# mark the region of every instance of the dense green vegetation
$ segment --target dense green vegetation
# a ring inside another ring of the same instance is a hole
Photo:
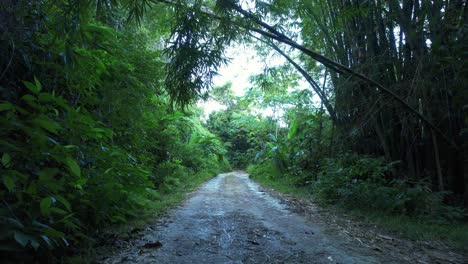
[[[266,68],[263,74],[250,77],[252,85],[245,96],[226,104],[226,92],[219,101],[226,105],[228,110],[212,114],[207,126],[227,143],[228,155],[235,166],[244,167],[250,165],[248,170],[253,177],[284,190],[312,193],[317,201],[367,213],[404,218],[430,226],[424,231],[441,230],[437,237],[453,227],[452,233],[466,233],[466,211],[462,208],[467,205],[466,142],[466,113],[468,98],[466,91],[466,44],[467,28],[466,3],[458,1],[290,1],[257,1],[255,17],[237,7],[233,7],[237,12],[254,21],[252,39],[265,62],[275,55],[285,58],[285,65]],[[297,83],[300,74],[310,86],[305,89]],[[454,239],[466,245],[467,241],[455,234]],[[258,114],[267,110],[273,113],[267,116]],[[221,126],[224,121],[230,122],[230,126]],[[326,57],[316,54],[311,50],[318,51]]]
[[[417,219],[429,224],[462,227],[467,218],[463,206],[468,206],[467,123],[468,95],[467,84],[468,6],[464,0],[445,1],[277,0],[264,1],[204,0],[185,1],[149,0],[63,0],[49,1],[6,0],[0,3],[0,126],[0,176],[0,257],[25,257],[43,259],[64,253],[64,249],[76,249],[102,227],[122,223],[138,216],[141,211],[172,203],[171,193],[177,193],[221,171],[234,167],[249,170],[253,176],[312,193],[319,202],[372,213]],[[251,76],[251,87],[244,96],[235,97],[227,86],[212,88],[213,78],[220,66],[227,63],[226,48],[235,43],[251,44],[266,61],[275,54],[284,59],[284,64],[266,67],[262,74]],[[226,106],[228,110],[212,113],[206,123],[200,122],[201,112],[193,103],[210,96]]]
[[[412,203],[426,199],[432,199],[432,203],[425,206],[434,206],[434,213],[425,214],[423,213],[407,213],[404,211],[398,211],[391,213],[383,207],[383,209],[372,204],[362,205],[353,201],[341,200],[337,202],[338,206],[333,206],[337,200],[330,201],[316,195],[316,191],[321,192],[325,192],[330,189],[321,190],[319,186],[315,188],[309,186],[297,185],[294,177],[289,177],[285,175],[278,177],[271,177],[276,174],[274,167],[269,164],[250,165],[248,171],[253,179],[261,184],[261,185],[279,192],[289,194],[301,199],[318,201],[320,205],[331,213],[347,220],[351,219],[359,223],[367,223],[373,226],[376,226],[396,235],[414,240],[432,241],[430,240],[443,241],[455,248],[466,251],[468,242],[466,235],[468,228],[468,222],[456,219],[461,217],[462,212],[460,208],[447,207],[440,203],[438,194],[432,194],[427,190],[422,193],[423,198],[421,199],[415,199]],[[410,193],[415,196],[421,193],[420,189],[415,191],[413,188],[401,188],[393,190],[398,200],[410,200],[406,196]],[[388,197],[373,191],[371,192],[381,201]],[[339,189],[339,193],[352,193],[347,188]],[[363,195],[353,192],[352,194],[356,196],[368,196],[369,190]],[[378,189],[392,189],[385,186],[378,185]],[[394,199],[384,203],[396,202]]]
[[[165,66],[162,47],[157,46],[169,33],[170,12],[156,6],[139,25],[126,21],[126,11],[122,8],[104,10],[75,6],[74,2],[62,1],[35,2],[29,9],[29,1],[9,1],[2,3],[2,44],[0,122],[1,181],[0,194],[0,256],[15,255],[20,256],[37,254],[47,259],[47,252],[89,242],[96,229],[123,222],[141,215],[141,211],[169,203],[179,188],[229,169],[229,164],[224,158],[225,151],[219,139],[205,129],[198,120],[198,110],[191,108],[181,113],[172,107],[163,85]]]

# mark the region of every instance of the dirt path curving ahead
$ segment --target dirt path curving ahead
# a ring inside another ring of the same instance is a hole
[[[262,191],[258,185],[249,179],[247,174],[242,172],[233,172],[219,175],[206,183],[189,197],[182,205],[172,210],[164,221],[148,228],[144,235],[115,255],[101,259],[98,263],[289,263],[381,263],[369,250],[350,243],[324,231],[323,226],[306,220],[298,214],[292,212],[279,200]]]

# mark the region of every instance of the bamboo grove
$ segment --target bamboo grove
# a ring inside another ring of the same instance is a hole
[[[308,4],[299,5],[296,14],[304,21],[305,29],[304,39],[313,43],[315,33],[320,35],[324,53],[336,61],[370,77],[374,80],[393,91],[410,105],[434,123],[451,142],[447,143],[432,129],[404,111],[396,103],[368,88],[367,84],[331,73],[335,106],[339,121],[336,128],[349,131],[355,129],[359,130],[360,138],[349,147],[361,152],[384,154],[387,160],[401,160],[408,172],[407,177],[419,179],[429,176],[438,190],[442,191],[446,189],[462,195],[466,186],[466,156],[464,158],[467,96],[466,87],[466,54],[462,53],[466,48],[467,6],[463,1],[374,1],[324,1]]]
[[[181,2],[160,1],[185,10],[178,19],[180,28],[174,46],[170,47],[174,58],[183,57],[188,50],[197,51],[201,56],[193,58],[193,62],[169,68],[171,75],[189,79],[178,71],[191,72],[197,80],[205,80],[201,86],[191,82],[192,87],[171,79],[169,87],[178,92],[185,89],[201,95],[210,81],[213,71],[223,60],[223,45],[229,44],[234,38],[264,41],[288,60],[308,81],[325,106],[333,123],[337,139],[334,143],[339,148],[364,154],[383,155],[389,161],[400,161],[404,172],[399,177],[417,180],[430,179],[434,190],[442,191],[449,190],[467,201],[466,148],[466,53],[467,7],[465,1],[255,1],[255,12],[243,9],[242,4],[235,1],[217,1],[211,12],[202,0],[184,6]],[[316,61],[328,69],[330,81],[322,91],[310,75],[319,70]],[[295,31],[290,28],[299,23],[301,44],[287,35]],[[295,63],[284,51],[290,47],[301,54]],[[197,47],[197,39],[197,35],[206,44]],[[191,27],[183,27],[184,23],[190,23]],[[181,97],[182,102],[188,101]]]

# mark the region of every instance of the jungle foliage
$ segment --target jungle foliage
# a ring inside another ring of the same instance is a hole
[[[255,126],[264,122],[263,128],[244,140],[250,143],[251,150],[247,150],[251,174],[307,188],[321,202],[392,215],[404,215],[447,224],[466,220],[467,189],[466,127],[467,115],[466,70],[467,4],[463,1],[255,1],[255,10],[233,3],[228,7],[238,17],[253,23],[244,27],[266,61],[274,55],[283,57],[286,64],[279,70],[289,77],[293,68],[310,87],[298,89],[297,80],[278,74],[277,67],[264,70],[264,74],[253,76],[249,93],[239,100],[245,103],[242,109],[257,108],[273,110],[274,114],[264,119],[245,109],[240,119],[248,120],[257,117],[258,123],[246,122]],[[217,120],[229,119],[233,107],[228,107],[227,111],[213,114],[207,125],[217,134],[229,134],[236,124],[220,130],[216,124]],[[230,156],[237,156],[236,152],[231,150]],[[242,133],[234,136],[243,137]]]
[[[164,203],[164,195],[185,182],[228,169],[229,165],[224,158],[225,151],[219,139],[203,127],[198,120],[199,111],[192,108],[181,113],[172,107],[163,83],[165,76],[164,42],[169,36],[173,12],[162,6],[146,11],[147,19],[141,18],[141,6],[132,6],[130,1],[86,1],[22,1],[3,1],[0,5],[1,30],[0,89],[0,151],[1,155],[0,212],[0,259],[12,261],[31,261],[35,258],[51,261],[51,253],[61,255],[66,248],[75,249],[83,243],[93,241],[96,231],[113,224],[123,223],[140,215],[140,211],[150,209],[153,203]]]
[[[0,188],[0,256],[32,256],[45,258],[56,250],[71,248],[92,237],[93,232],[108,224],[125,222],[184,182],[229,168],[228,157],[235,167],[244,168],[249,165],[253,175],[263,175],[272,179],[285,179],[312,192],[321,202],[397,215],[424,216],[435,221],[452,222],[467,219],[461,205],[468,203],[467,142],[467,36],[468,4],[462,0],[419,1],[407,0],[382,1],[378,0],[267,0],[263,1],[211,0],[45,0],[41,1],[5,0],[0,3],[0,122],[1,183]],[[252,89],[243,97],[234,97],[226,86],[210,90],[218,68],[229,61],[225,54],[226,48],[235,42],[256,45],[260,55],[266,59],[274,54],[284,58],[285,65],[266,68],[262,74],[251,77]],[[211,114],[205,128],[193,103],[210,96],[226,105],[228,110]],[[309,85],[298,90],[300,79]],[[261,112],[266,109],[272,113],[266,118]]]
[[[202,96],[218,67],[224,63],[226,46],[234,41],[258,45],[259,53],[268,56],[274,53],[284,58],[289,66],[308,83],[310,93],[304,92],[303,97],[317,97],[321,102],[320,111],[315,111],[317,104],[307,103],[301,108],[300,101],[287,101],[288,88],[295,86],[292,81],[288,84],[285,68],[268,71],[252,80],[255,89],[263,89],[266,104],[273,108],[290,104],[297,105],[298,118],[291,114],[281,120],[276,116],[275,142],[286,141],[278,137],[279,124],[286,123],[295,131],[296,123],[314,123],[316,127],[308,140],[296,144],[298,159],[303,159],[306,174],[315,175],[323,160],[348,152],[366,156],[383,156],[388,163],[398,162],[399,173],[394,174],[395,180],[429,181],[431,191],[452,193],[445,198],[456,205],[467,204],[468,198],[466,144],[466,120],[468,95],[466,91],[466,71],[467,3],[461,0],[447,1],[364,1],[358,0],[336,1],[326,0],[308,1],[292,0],[250,1],[221,0],[182,2],[159,1],[184,12],[177,25],[178,36],[170,50],[175,61],[184,54],[195,54],[185,63],[170,64],[169,73],[177,79],[191,73],[192,86],[174,81],[171,90],[188,89],[190,93]],[[315,120],[300,115],[317,115],[321,116]],[[311,143],[315,144],[314,149],[307,149]],[[187,103],[187,99],[179,98],[181,103]],[[193,44],[197,38],[202,45]]]

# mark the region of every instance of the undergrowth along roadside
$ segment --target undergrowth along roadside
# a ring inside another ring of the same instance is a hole
[[[178,185],[169,189],[163,190],[156,200],[144,210],[139,211],[138,217],[130,219],[127,223],[113,226],[97,231],[96,235],[97,239],[91,240],[76,254],[72,256],[67,256],[60,260],[61,263],[72,264],[90,263],[95,259],[100,256],[102,252],[110,252],[115,251],[113,241],[120,240],[127,240],[143,231],[145,227],[149,225],[164,215],[170,209],[178,205],[186,199],[188,194],[198,188],[204,183],[223,171],[211,169],[199,172],[182,179]]]
[[[0,263],[50,263],[76,252],[83,246],[96,239],[96,231],[114,225],[126,224],[141,216],[141,212],[157,210],[177,201],[177,190],[196,178],[228,168],[229,164],[224,157],[226,151],[218,137],[209,132],[200,122],[201,111],[193,106],[175,107],[163,84],[166,74],[163,48],[153,46],[169,36],[173,12],[157,5],[147,13],[152,18],[137,25],[128,21],[126,9],[109,9],[107,15],[95,11],[91,4],[74,9],[74,4],[60,1],[21,1],[0,2],[0,16],[6,20],[0,23],[2,53],[9,54],[0,59],[0,167]]]
[[[346,214],[346,217],[350,217],[354,221],[363,222],[380,227],[384,230],[399,236],[413,240],[422,241],[436,240],[444,243],[455,249],[468,252],[468,223],[462,222],[453,223],[446,221],[435,222],[428,217],[402,215],[386,213],[382,211],[348,207],[344,204],[333,204],[322,201],[318,199],[311,186],[298,186],[291,177],[284,175],[277,175],[273,167],[266,164],[250,165],[247,170],[251,178],[262,186],[271,189],[280,193],[288,194],[294,197],[315,202],[323,208],[327,209],[339,216]]]

